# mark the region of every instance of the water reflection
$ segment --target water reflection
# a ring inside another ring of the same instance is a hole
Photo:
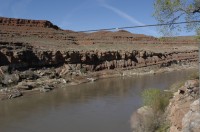
[[[52,132],[62,128],[63,131],[76,132],[80,131],[85,132],[103,132],[101,131],[107,132],[116,131],[114,132],[130,131],[129,121],[131,113],[141,106],[142,104],[140,95],[143,90],[147,88],[158,88],[165,89],[175,82],[181,79],[185,79],[191,71],[187,71],[183,72],[176,72],[157,75],[153,75],[133,77],[124,77],[105,79],[92,83],[83,84],[75,86],[71,86],[66,88],[55,90],[52,93],[35,95],[28,97],[24,97],[17,99],[13,100],[9,100],[0,102],[0,130],[7,132],[12,131],[21,132],[29,130],[38,131],[34,129],[37,127],[40,128],[40,131],[47,132]]]

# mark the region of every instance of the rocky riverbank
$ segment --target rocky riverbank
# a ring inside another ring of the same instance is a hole
[[[193,80],[189,80],[182,84],[179,83],[178,86],[179,86],[178,91],[174,92],[173,97],[170,101],[170,102],[164,114],[156,115],[151,107],[145,106],[140,108],[135,112],[131,118],[131,125],[134,132],[136,131],[140,132],[159,131],[182,132],[190,132],[188,131],[196,132],[200,131],[200,124],[199,126],[200,120],[199,121],[200,114],[199,109],[200,111],[199,94],[199,80],[197,79],[191,79]],[[177,89],[177,85],[175,85],[169,90],[174,91],[174,88]]]
[[[48,92],[54,89],[59,88],[64,88],[70,85],[77,85],[82,83],[93,82],[96,80],[103,78],[106,78],[122,76],[134,76],[150,74],[157,74],[165,72],[170,72],[175,70],[196,69],[197,67],[196,63],[190,63],[186,65],[182,64],[178,65],[176,64],[166,67],[154,67],[152,68],[148,67],[144,67],[133,69],[124,70],[126,69],[105,70],[92,72],[86,71],[88,72],[82,72],[79,70],[74,70],[68,65],[64,64],[63,66],[55,68],[53,67],[49,68],[35,69],[31,68],[24,71],[21,71],[15,70],[10,73],[8,70],[8,67],[5,66],[1,67],[1,83],[0,98],[1,100],[14,98],[42,92]]]
[[[199,81],[198,79],[196,80],[190,80],[186,81],[184,85],[180,88],[179,88],[178,92],[176,92],[175,91],[174,96],[170,101],[170,103],[167,110],[167,117],[170,122],[170,129],[169,127],[170,132],[187,132],[189,131],[196,132],[200,131],[200,113],[199,109],[200,105],[199,100]]]

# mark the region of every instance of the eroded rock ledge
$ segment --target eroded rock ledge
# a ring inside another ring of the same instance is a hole
[[[18,19],[10,18],[0,17],[0,25],[7,26],[15,26],[22,27],[20,26],[25,27],[32,27],[45,28],[49,28],[60,29],[55,25],[53,25],[50,21],[44,20],[36,20],[22,19]]]
[[[176,51],[166,52],[162,53],[149,51],[139,50],[132,50],[131,52],[127,51],[106,51],[104,52],[96,50],[97,51],[61,51],[57,50],[53,51],[36,49],[31,46],[27,44],[20,43],[16,43],[0,42],[0,66],[9,66],[10,69],[22,69],[27,68],[42,67],[46,66],[48,67],[55,66],[59,66],[64,64],[68,64],[71,67],[77,70],[92,71],[99,71],[107,69],[114,69],[118,68],[123,69],[131,69],[135,68],[146,67],[154,65],[158,65],[159,67],[163,67],[168,66],[172,64],[180,64],[192,62],[197,61],[198,55],[198,50],[182,51]]]
[[[198,54],[198,50],[192,50],[164,52],[155,52],[147,50],[143,50],[121,51],[123,50],[115,51],[102,51],[98,50],[84,51],[78,51],[43,50],[39,49],[32,46],[26,43],[16,42],[0,42],[0,89],[1,87],[0,95],[0,99],[7,99],[19,97],[28,92],[38,91],[43,92],[47,92],[55,88],[63,86],[60,84],[66,84],[73,85],[91,81],[93,81],[99,78],[117,76],[122,75],[133,75],[137,72],[139,73],[143,73],[143,70],[154,73],[154,70],[160,69],[174,65],[180,66],[189,65],[197,62]],[[134,70],[130,72],[126,74],[127,70]]]

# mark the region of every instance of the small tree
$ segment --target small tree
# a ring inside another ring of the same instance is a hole
[[[163,113],[164,113],[165,109],[168,105],[169,104],[169,100],[172,96],[172,93],[170,92],[165,92],[158,89],[147,89],[142,92],[143,101],[144,105],[147,106],[149,112],[148,116],[146,115],[142,117],[142,125],[144,129],[144,130],[149,131],[160,131],[168,129],[168,125],[169,126],[165,121],[165,117]]]
[[[160,112],[164,112],[165,108],[168,106],[169,100],[172,96],[172,94],[171,93],[162,91],[158,89],[147,89],[142,93],[143,101],[144,105],[149,106],[151,109],[152,107],[153,112],[155,113]]]
[[[174,35],[172,34],[172,31],[180,30],[181,28],[181,27],[176,25],[170,24],[178,21],[183,20],[187,21],[187,22],[200,20],[200,0],[155,0],[154,5],[155,10],[154,15],[154,16],[159,23],[161,24],[165,23],[169,23],[169,26],[161,26],[160,29],[161,33],[162,33],[166,36]],[[185,28],[189,31],[194,30],[196,30],[197,36],[197,40],[200,41],[200,24],[199,22],[197,23],[190,23],[186,24]],[[200,50],[200,44],[199,46],[199,52]],[[199,74],[200,72],[200,66],[199,68]],[[200,53],[199,55],[199,60],[200,58]]]
[[[153,16],[157,19],[160,24],[167,23],[168,23],[171,25],[167,26],[162,26],[160,29],[161,32],[165,35],[170,35],[168,34],[172,31],[179,30],[182,28],[180,26],[174,25],[169,23],[173,23],[182,20],[184,20],[188,22],[198,20],[200,19],[200,0],[155,0],[154,5],[155,11]],[[198,35],[200,35],[200,23],[187,23],[185,27],[188,31],[192,30],[196,30]]]

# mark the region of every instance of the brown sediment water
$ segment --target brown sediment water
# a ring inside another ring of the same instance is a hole
[[[166,89],[175,82],[187,79],[189,75],[198,70],[189,70],[185,71],[176,71],[168,73],[164,73],[155,75],[135,76],[129,77],[123,77],[104,79],[89,83],[57,89],[47,94],[42,93],[36,95],[28,96],[12,100],[6,100],[0,102],[0,132],[70,132],[130,132],[130,117],[134,111],[136,111],[142,104],[141,93],[144,89],[151,88],[155,88]]]

